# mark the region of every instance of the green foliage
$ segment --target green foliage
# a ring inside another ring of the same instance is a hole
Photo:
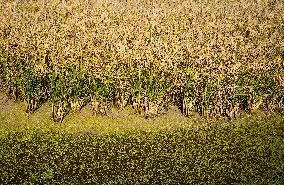
[[[284,169],[283,120],[261,117],[263,118],[254,117],[235,125],[216,125],[212,127],[203,127],[173,130],[164,130],[147,132],[139,131],[98,135],[91,133],[60,133],[40,130],[12,131],[0,137],[0,174],[0,184],[21,184],[25,183],[40,184],[84,183],[101,184],[233,184],[284,184]]]

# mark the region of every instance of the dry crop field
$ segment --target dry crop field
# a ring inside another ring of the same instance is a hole
[[[0,0],[0,184],[203,184],[284,184],[284,0]],[[117,117],[112,109],[120,112]],[[143,115],[137,117],[133,112]],[[145,118],[158,117],[154,119]]]
[[[222,116],[233,118],[239,111],[244,110],[249,112],[255,109],[263,109],[283,111],[284,86],[284,3],[280,0],[219,0],[209,1],[179,0],[38,0],[0,0],[0,73],[1,85],[7,94],[16,99],[25,102],[27,112],[32,113],[44,103],[49,103],[52,108],[52,117],[54,121],[61,121],[68,112],[80,110],[84,105],[91,104],[95,114],[106,114],[111,107],[123,108],[131,105],[136,112],[148,117],[156,116],[166,111],[169,105],[177,105],[185,116],[190,116],[194,111],[205,117],[218,117]]]

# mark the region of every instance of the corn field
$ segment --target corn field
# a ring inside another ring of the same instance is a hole
[[[68,112],[77,111],[89,103],[92,107],[94,114],[106,114],[111,107],[123,108],[131,105],[135,111],[147,117],[154,117],[165,112],[170,105],[177,105],[185,116],[190,116],[194,111],[205,117],[217,117],[224,116],[232,119],[241,111],[249,112],[255,109],[284,111],[284,0],[215,0],[211,1],[185,0],[48,0],[0,0],[0,71],[1,87],[10,96],[25,103],[27,113],[32,113],[45,103],[49,103],[52,108],[52,117],[54,121],[61,121]]]

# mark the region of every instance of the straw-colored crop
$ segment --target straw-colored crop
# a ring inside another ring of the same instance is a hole
[[[2,85],[10,95],[26,102],[26,112],[34,112],[43,102],[51,102],[53,111],[53,119],[60,122],[69,110],[80,110],[84,105],[91,103],[95,114],[105,114],[110,106],[124,107],[130,104],[138,112],[147,116],[156,116],[164,111],[171,104],[179,106],[183,113],[189,116],[193,111],[209,117],[223,116],[232,117],[240,110],[249,111],[260,108],[283,110],[284,92],[283,88],[284,70],[284,1],[266,0],[238,0],[227,1],[223,0],[205,1],[158,0],[154,1],[144,0],[45,0],[20,0],[14,1],[0,0],[0,46],[1,50],[0,75]]]

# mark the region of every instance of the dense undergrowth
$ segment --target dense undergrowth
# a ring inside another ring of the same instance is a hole
[[[197,111],[200,115],[212,117],[226,116],[232,118],[241,110],[249,111],[260,108],[283,111],[284,45],[283,1],[268,0],[258,1],[243,0],[239,1],[159,1],[119,1],[115,0],[83,1],[75,0],[5,1],[1,0],[0,5],[0,73],[1,85],[12,97],[26,102],[26,111],[32,113],[44,103],[48,102],[52,105],[53,119],[60,122],[70,110],[78,110],[88,103],[92,104],[95,114],[105,114],[110,106],[123,107],[130,104],[138,112],[147,116],[155,116],[163,112],[171,104],[177,105],[186,116]]]
[[[0,184],[120,184],[280,184],[284,184],[284,125],[283,118],[279,116],[272,117],[260,116],[253,116],[243,122],[231,124],[217,124],[210,126],[202,126],[194,128],[180,129],[170,129],[151,131],[112,132],[101,134],[97,132],[74,133],[41,129],[28,129],[21,131],[14,129],[9,132],[1,132],[0,141]]]

